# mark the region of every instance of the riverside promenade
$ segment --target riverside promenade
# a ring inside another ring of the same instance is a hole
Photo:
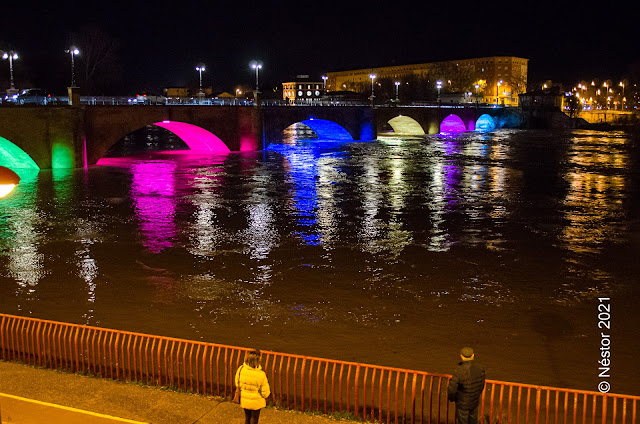
[[[0,414],[2,424],[68,424],[68,421],[63,422],[52,419],[46,412],[35,418],[19,418],[30,416],[29,411],[10,411],[10,402],[2,397],[1,393],[67,407],[144,423],[167,424],[244,424],[244,415],[240,406],[222,398],[192,394],[137,384],[91,377],[30,366],[14,362],[0,361]],[[312,415],[290,410],[279,410],[268,406],[261,411],[260,424],[316,424],[335,423],[339,421],[326,416]],[[89,422],[89,418],[80,418],[80,422]]]

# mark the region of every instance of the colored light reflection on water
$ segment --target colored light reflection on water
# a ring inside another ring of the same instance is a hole
[[[175,162],[163,160],[138,161],[131,164],[132,181],[131,186],[131,197],[133,201],[137,217],[140,223],[140,231],[145,240],[144,244],[151,252],[156,253],[173,246],[176,230],[174,221],[176,212],[175,187],[175,172],[177,167]]]
[[[499,130],[489,133],[468,132],[445,136],[387,137],[374,143],[291,140],[254,155],[235,153],[220,156],[167,153],[122,159],[117,167],[91,167],[71,173],[43,171],[34,180],[23,180],[12,195],[0,202],[0,308],[4,312],[177,337],[445,373],[452,371],[460,346],[471,343],[494,379],[592,390],[598,373],[583,372],[593,367],[599,341],[594,325],[594,306],[598,296],[615,298],[617,318],[616,362],[622,371],[636,366],[637,299],[640,199],[640,167],[636,147],[625,134],[577,131],[557,133]],[[635,374],[620,372],[611,380],[617,391],[640,394]],[[592,354],[585,353],[585,346],[596,346]]]

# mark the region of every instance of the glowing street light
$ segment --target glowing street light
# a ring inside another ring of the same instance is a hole
[[[258,61],[253,60],[249,64],[251,68],[255,70],[256,82],[256,103],[258,98],[259,90],[259,70],[262,69],[262,63]]]
[[[200,65],[195,68],[195,70],[199,72],[199,93],[200,95],[204,94],[202,88],[202,72],[204,72],[206,70],[204,65]]]
[[[474,87],[475,87],[476,97],[476,104],[478,104],[478,90],[480,86],[479,84],[475,84]]]
[[[2,58],[5,60],[9,59],[10,71],[10,87],[11,89],[15,89],[14,83],[13,72],[13,60],[17,60],[19,56],[18,56],[17,52],[16,52],[12,50],[7,52],[3,52]]]
[[[20,182],[20,178],[15,172],[8,168],[0,165],[0,198],[2,198],[9,194],[15,187]]]
[[[499,98],[499,93],[500,85],[503,84],[503,80],[499,80],[498,82],[497,80],[497,99],[496,104],[500,105]],[[546,89],[546,84],[544,86]]]
[[[65,53],[70,54],[71,58],[71,87],[75,87],[75,77],[74,60],[74,56],[78,55],[80,53],[79,49],[72,45],[69,49],[65,50]]]
[[[443,85],[443,82],[439,80],[438,80],[436,84],[438,93],[438,97],[437,98],[438,102],[440,102],[440,92]]]
[[[399,87],[401,83],[399,81],[395,81],[396,95],[396,102],[400,101],[399,100]]]
[[[619,86],[623,87],[622,88],[622,110],[624,110],[624,103],[625,99],[624,94],[625,85],[622,81],[621,83],[620,81]]]
[[[328,76],[324,76],[324,75],[322,76],[323,82],[323,87],[324,93],[326,96],[327,90],[326,86],[327,84]]]
[[[370,74],[369,77],[371,80],[371,97],[370,97],[372,107],[374,104],[374,80],[376,79],[377,75],[375,74]]]

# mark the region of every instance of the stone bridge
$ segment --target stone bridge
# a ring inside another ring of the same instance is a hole
[[[294,123],[303,123],[315,131],[319,138],[365,140],[374,140],[379,132],[387,132],[392,129],[399,134],[433,134],[446,130],[474,130],[480,116],[489,116],[504,121],[509,115],[504,108],[450,107],[382,107],[373,109],[368,106],[203,106],[198,105],[108,106],[87,105],[82,107],[60,106],[42,106],[0,107],[0,164],[13,169],[29,167],[45,169],[56,168],[75,168],[95,164],[117,142],[132,132],[149,125],[157,125],[175,133],[193,150],[226,152],[233,151],[258,151],[282,137],[282,131]]]
[[[413,135],[432,134],[471,131],[478,129],[487,131],[495,128],[510,127],[518,127],[521,122],[519,109],[515,108],[495,107],[491,105],[428,105],[424,106],[412,106],[380,107],[375,109],[376,130],[378,134],[394,131],[396,133],[406,135]]]

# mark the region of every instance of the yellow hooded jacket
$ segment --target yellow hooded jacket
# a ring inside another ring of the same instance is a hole
[[[270,387],[265,373],[259,364],[257,368],[251,367],[245,363],[237,370],[235,377],[235,386],[241,388],[241,399],[240,404],[243,409],[257,410],[266,406],[266,399],[270,394]]]

